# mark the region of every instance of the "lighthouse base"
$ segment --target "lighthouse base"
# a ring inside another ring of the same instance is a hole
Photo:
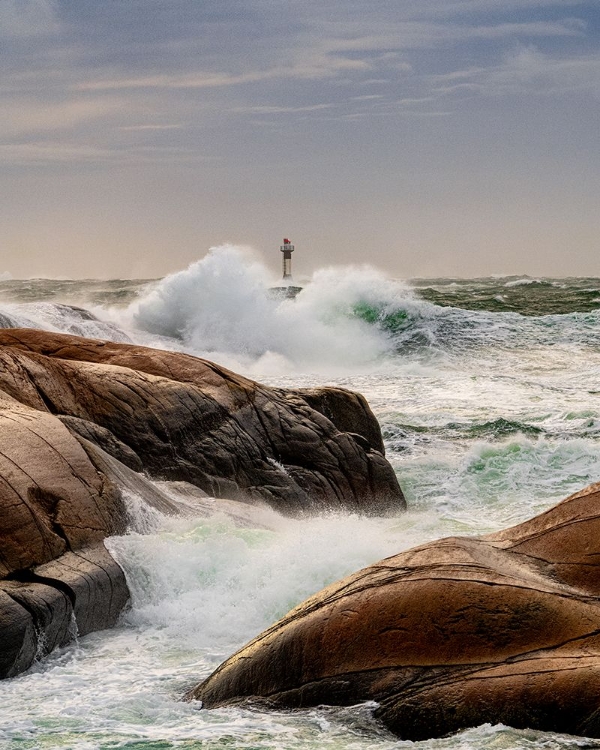
[[[296,286],[287,285],[283,286],[273,287],[268,289],[268,293],[269,297],[276,299],[292,299],[296,297],[301,290],[302,292],[302,287]]]

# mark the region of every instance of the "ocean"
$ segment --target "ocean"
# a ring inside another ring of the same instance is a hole
[[[130,530],[106,544],[125,570],[133,603],[116,628],[87,636],[52,654],[21,676],[0,682],[0,750],[75,748],[79,750],[197,748],[391,750],[415,745],[397,740],[372,718],[372,705],[272,712],[240,707],[207,711],[181,700],[183,694],[247,641],[321,587],[383,557],[443,536],[483,534],[523,521],[600,478],[600,278],[508,278],[399,280],[371,267],[329,267],[315,272],[294,300],[278,298],[269,291],[275,282],[264,264],[238,247],[218,247],[186,269],[160,280],[0,280],[0,327],[32,327],[184,351],[206,357],[262,382],[290,388],[331,384],[358,390],[366,396],[382,427],[387,453],[407,498],[408,511],[385,519],[336,514],[293,520],[270,513],[253,528],[240,527],[223,514],[208,518],[168,518],[144,506],[143,498],[129,497]],[[500,750],[600,747],[600,741],[486,725],[446,738],[417,744],[429,749]]]

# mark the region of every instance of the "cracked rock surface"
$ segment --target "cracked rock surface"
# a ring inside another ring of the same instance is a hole
[[[340,389],[320,389],[303,392],[268,388],[211,363],[188,355],[29,329],[0,330],[0,666],[0,678],[17,674],[39,657],[79,634],[112,626],[129,598],[123,573],[104,548],[103,539],[125,530],[126,518],[122,490],[137,492],[165,513],[174,510],[168,498],[136,471],[156,479],[187,482],[212,497],[262,503],[288,515],[336,509],[375,513],[399,510],[406,505],[394,473],[384,456],[379,427],[363,397]]]
[[[518,526],[482,538],[446,538],[381,561],[329,587],[304,602],[220,666],[208,679],[191,691],[188,698],[199,699],[209,708],[251,699],[277,706],[302,707],[324,704],[347,705],[372,700],[380,703],[375,713],[400,738],[416,741],[437,737],[485,723],[600,737],[600,487],[598,483],[572,496],[550,510]]]

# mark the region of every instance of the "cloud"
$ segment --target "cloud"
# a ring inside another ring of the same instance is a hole
[[[496,14],[500,11],[504,14],[524,12],[537,12],[558,9],[562,10],[569,7],[580,8],[586,4],[585,0],[502,0],[501,4],[496,0],[420,0],[420,3],[411,3],[411,7],[405,9],[406,14],[411,17],[448,18],[463,15],[473,17],[477,14],[492,13]]]
[[[146,159],[151,148],[159,154],[167,141],[191,153],[198,145],[198,128],[220,124],[233,130],[255,120],[276,121],[284,128],[290,120],[359,119],[407,115],[448,116],[462,99],[527,92],[560,95],[569,91],[597,92],[600,79],[597,56],[590,52],[593,30],[585,21],[588,2],[551,0],[431,0],[382,2],[378,0],[309,0],[289,4],[277,14],[269,0],[136,0],[108,5],[87,0],[72,4],[49,0],[0,0],[0,20],[16,42],[3,55],[9,72],[2,77],[3,105],[0,111],[0,137],[24,157],[37,151],[24,148],[22,142],[50,138],[71,143],[75,155],[88,158],[85,143],[123,151]],[[37,153],[53,154],[42,145]]]
[[[74,89],[80,91],[99,91],[125,89],[195,89],[231,87],[271,80],[284,79],[319,79],[334,76],[341,72],[369,70],[370,66],[366,61],[325,54],[316,56],[311,59],[284,65],[278,64],[268,69],[260,71],[250,71],[240,74],[199,72],[195,72],[179,75],[156,75],[134,78],[119,78],[85,81],[75,85]]]
[[[184,127],[180,124],[137,124],[135,125],[119,126],[119,129],[123,131],[151,131],[174,130],[178,130]]]
[[[0,0],[0,37],[9,38],[23,38],[53,34],[57,32],[60,27],[57,16],[56,3],[52,0]]]
[[[115,156],[109,149],[104,149],[89,145],[55,142],[43,142],[0,144],[0,163],[36,166],[77,162],[102,162]]]
[[[227,87],[264,80],[274,76],[270,70],[265,72],[253,72],[240,75],[232,75],[225,73],[192,73],[180,75],[156,75],[132,78],[128,77],[87,81],[76,84],[73,88],[78,91],[100,91],[126,89],[194,89]]]
[[[214,157],[200,153],[196,149],[180,145],[161,145],[153,144],[146,146],[140,145],[126,146],[109,143],[108,145],[79,143],[66,140],[37,140],[33,141],[0,144],[0,164],[30,167],[47,167],[65,165],[70,167],[91,166],[100,166],[121,167],[126,165],[137,166],[144,164],[168,164],[181,163],[186,164],[215,161]]]
[[[239,112],[247,112],[255,114],[295,114],[309,112],[320,111],[332,108],[334,105],[330,103],[322,103],[303,106],[291,106],[287,107],[281,106],[274,106],[260,105],[234,108],[234,111]]]
[[[471,20],[467,23],[458,19],[445,23],[403,20],[371,25],[370,33],[364,33],[366,25],[359,20],[350,22],[336,22],[325,28],[330,36],[326,44],[329,49],[340,51],[360,51],[371,52],[383,50],[401,52],[417,49],[426,49],[441,43],[451,44],[490,39],[513,39],[519,37],[573,37],[582,36],[588,27],[584,20],[576,18],[569,18],[558,21],[529,21],[491,24],[474,24]]]
[[[519,46],[507,53],[499,64],[488,67],[474,67],[432,77],[433,87],[436,93],[448,95],[459,92],[469,91],[487,95],[538,94],[547,96],[578,92],[587,92],[594,95],[600,95],[600,53],[562,58],[543,53],[535,46]]]
[[[95,120],[102,119],[111,113],[118,112],[123,106],[122,101],[113,98],[79,99],[70,99],[66,101],[58,102],[41,103],[33,99],[12,98],[4,101],[0,113],[0,138],[14,138],[45,131],[62,131],[72,129]]]
[[[456,39],[494,39],[522,37],[568,37],[583,36],[587,28],[585,20],[574,18],[569,18],[553,22],[539,21],[532,21],[520,23],[501,23],[494,25],[485,25],[469,27],[463,27],[456,35]],[[452,35],[452,28],[449,34]]]

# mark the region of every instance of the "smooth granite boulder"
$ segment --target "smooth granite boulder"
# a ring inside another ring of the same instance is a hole
[[[126,517],[118,488],[98,471],[80,443],[56,417],[25,406],[0,391],[0,645],[0,677],[10,676],[26,669],[37,659],[80,634],[112,626],[129,598],[123,572],[102,546],[105,537],[125,530]]]
[[[68,551],[102,542],[105,537],[125,530],[125,519],[120,496],[114,485],[98,472],[80,443],[56,417],[22,405],[0,393],[0,548],[0,577],[5,578],[21,570],[28,570],[48,562]]]
[[[188,695],[208,708],[249,700],[259,700],[275,706],[302,707],[324,704],[346,705],[371,700],[379,702],[375,714],[402,739],[423,740],[487,722],[600,737],[600,485],[593,485],[535,518],[508,530],[479,538],[450,538],[426,544],[375,564],[327,588],[306,601],[225,662]]]

